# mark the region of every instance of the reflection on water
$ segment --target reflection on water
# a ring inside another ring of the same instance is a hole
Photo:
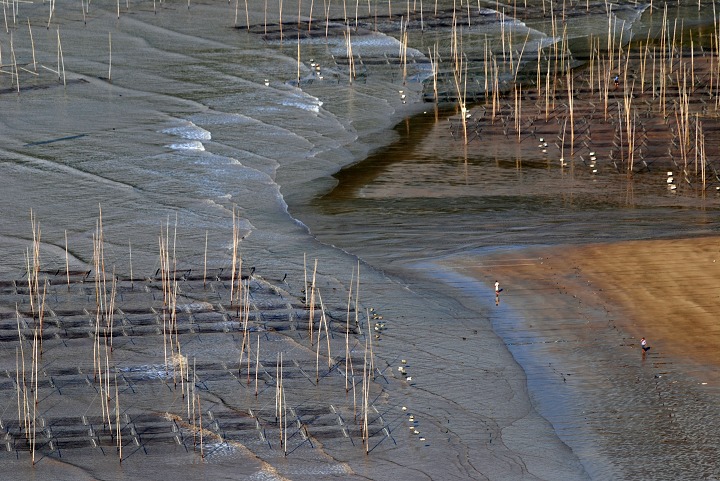
[[[386,261],[407,261],[491,245],[551,244],[709,234],[718,228],[717,212],[718,198],[713,194],[705,200],[674,194],[664,184],[664,172],[647,173],[628,180],[623,174],[609,172],[594,176],[589,168],[578,162],[567,168],[545,161],[487,157],[480,137],[467,146],[451,137],[446,115],[429,112],[404,121],[395,128],[401,139],[365,160],[338,173],[335,188],[313,202],[313,211],[299,214],[321,239],[377,262],[377,267],[388,268]]]

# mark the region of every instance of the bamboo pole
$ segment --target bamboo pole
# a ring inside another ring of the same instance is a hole
[[[20,92],[20,86],[19,71],[18,69],[14,46],[14,37],[11,31],[10,38],[11,54],[13,66],[14,76],[17,94]]]
[[[300,81],[301,75],[300,71],[301,63],[301,39],[300,35],[301,27],[300,29],[301,19],[301,9],[302,1],[298,0],[298,10],[297,33],[297,84],[300,89]]]
[[[283,420],[284,424],[282,432],[284,433],[284,438],[282,443],[284,451],[284,455],[286,456],[288,455],[287,442],[287,405],[285,395],[285,390],[284,383],[281,383],[281,394],[282,404],[284,412],[283,413]],[[282,355],[281,358],[282,361]]]
[[[279,429],[280,445],[284,447],[283,428],[284,411],[283,400],[283,354],[282,351],[279,355],[279,368],[277,376],[277,386],[278,408],[276,417],[279,416],[279,424],[278,422]]]
[[[51,0],[49,2],[49,16],[47,26],[48,31],[52,18],[54,11],[54,2],[55,1]]]
[[[325,36],[326,40],[328,39],[329,27],[329,19],[330,7],[331,3],[330,0],[328,0],[327,4],[324,8],[325,12]]]
[[[282,16],[283,0],[279,0],[279,23],[280,39],[281,43],[283,39],[283,31]]]
[[[230,299],[230,306],[232,307],[234,304],[235,282],[236,276],[240,276],[241,274],[237,272],[237,256],[239,231],[238,222],[236,215],[236,210],[233,206],[233,221],[232,240],[233,244],[232,251],[231,282]]]
[[[27,439],[29,435],[29,411],[27,389],[26,365],[25,361],[24,340],[20,325],[20,316],[16,304],[16,314],[19,343],[20,353],[20,359],[22,370],[22,425]],[[20,421],[20,406],[18,415]],[[20,377],[18,373],[18,385],[19,383]]]
[[[311,30],[312,18],[313,16],[314,0],[311,0],[310,7],[308,25],[308,32],[312,31]]]
[[[112,45],[111,32],[108,33],[109,45],[109,53],[108,74],[108,80],[111,81],[112,79],[111,75],[112,63]]]
[[[328,365],[328,369],[331,370],[332,366],[331,348],[330,341],[330,336],[328,324],[324,306],[319,290],[318,295],[321,306],[321,319],[325,329],[326,341],[327,347]]]
[[[570,124],[570,153],[571,157],[574,156],[575,129],[574,126],[574,78],[571,69],[568,68],[567,73],[568,95],[568,101]],[[564,142],[563,147],[564,149]]]
[[[251,343],[251,337],[248,333],[247,340],[247,349],[248,353],[247,358],[247,385],[249,386],[251,382],[251,360],[252,356],[251,354],[252,350]],[[246,320],[248,319],[249,313],[249,299],[246,298],[246,306],[248,306],[245,311],[246,313]],[[249,289],[246,289],[246,293],[249,292]],[[246,324],[247,326],[247,321]]]
[[[353,268],[349,285],[348,294],[347,312],[346,316],[345,349],[345,386],[346,394],[349,390],[348,363],[350,355],[349,344],[350,320],[351,305],[353,289],[353,285],[355,272],[354,268]]]
[[[35,465],[36,451],[37,419],[38,395],[38,381],[37,377],[38,373],[38,329],[34,329],[32,365],[32,379],[31,384],[33,387],[33,405],[31,447],[31,462],[33,466]]]
[[[68,291],[70,288],[69,264],[68,245],[67,230],[64,231],[65,235],[65,251],[66,269],[66,273]]]
[[[275,421],[278,422],[279,418],[279,411],[280,407],[279,400],[280,375],[280,353],[277,353],[276,358],[276,375],[275,379],[276,383],[275,390]]]
[[[33,36],[30,21],[28,17],[28,27],[31,44],[32,57],[33,69],[34,72],[37,72],[37,66],[35,53],[34,40]]]
[[[255,397],[259,396],[258,395],[258,375],[260,364],[260,336],[258,333],[257,339],[257,343],[256,347],[257,351],[256,355],[255,374]]]
[[[365,447],[366,455],[369,455],[369,423],[368,419],[369,413],[369,398],[370,382],[369,373],[367,373],[367,360],[364,365],[364,382],[363,405],[364,414],[363,419],[363,431],[365,439]],[[367,342],[366,344],[366,354],[367,352]]]
[[[321,344],[320,340],[322,328],[322,316],[321,319],[319,323],[317,344],[316,345],[316,385],[319,384],[319,360],[320,344]],[[320,294],[318,289],[318,295]]]
[[[122,450],[123,445],[122,442],[122,434],[120,420],[120,407],[119,392],[117,380],[117,372],[115,372],[115,403],[116,425],[116,429],[117,449],[120,463],[123,459]]]
[[[311,291],[310,295],[309,318],[309,326],[310,345],[312,346],[314,342],[314,321],[315,299],[315,289],[317,266],[318,262],[316,258],[312,278]]]
[[[205,459],[204,448],[203,430],[202,423],[202,417],[201,399],[199,393],[197,396],[197,406],[199,418],[199,425],[200,443],[200,447],[201,459]]]
[[[20,430],[23,422],[21,408],[21,393],[20,376],[19,353],[19,349],[20,348],[16,347],[16,390],[17,398],[18,420],[18,425]],[[17,312],[17,305],[16,308],[18,327],[18,333],[20,333],[19,324],[19,312]],[[22,339],[20,336],[20,347],[22,347]]]

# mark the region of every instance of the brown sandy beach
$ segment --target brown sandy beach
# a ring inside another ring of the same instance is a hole
[[[544,302],[581,313],[590,320],[592,313],[603,313],[613,328],[626,332],[629,337],[626,347],[638,349],[640,337],[648,337],[656,350],[694,364],[700,373],[717,378],[717,368],[720,364],[720,295],[716,292],[720,271],[720,244],[720,239],[712,238],[637,241],[576,247],[533,248],[522,251],[522,260],[516,260],[517,252],[499,259],[501,263],[488,269],[481,267],[470,269],[473,275],[488,283],[494,277],[501,279],[506,288],[501,294],[501,300],[525,311],[523,305],[527,297],[541,296]]]
[[[562,437],[576,452],[586,450],[590,434],[600,435],[599,453],[611,453],[612,462],[628,474],[648,479],[673,479],[673,471],[683,459],[698,459],[695,472],[684,471],[683,479],[707,479],[718,474],[717,466],[702,460],[701,453],[718,452],[720,439],[713,427],[718,418],[720,341],[717,283],[720,276],[720,250],[718,237],[624,242],[581,246],[535,247],[481,257],[454,259],[449,264],[457,271],[481,281],[487,288],[488,302],[493,301],[493,283],[498,279],[502,289],[498,305],[491,314],[493,324],[527,372],[529,386],[539,386],[540,411],[548,417]],[[647,337],[652,348],[642,355],[639,338]],[[604,477],[590,468],[591,477]]]

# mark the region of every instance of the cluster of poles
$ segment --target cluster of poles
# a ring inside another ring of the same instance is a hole
[[[665,123],[669,132],[667,148],[671,158],[688,179],[696,177],[704,193],[708,186],[709,152],[704,122],[716,122],[720,101],[720,23],[713,1],[712,6],[712,28],[705,31],[686,30],[678,19],[669,19],[667,2],[660,7],[650,7],[649,15],[657,17],[657,26],[649,28],[645,39],[626,39],[628,28],[613,12],[613,4],[606,2],[607,32],[601,36],[589,36],[586,62],[577,61],[584,53],[570,52],[564,6],[563,17],[551,18],[552,37],[559,39],[543,49],[539,44],[533,58],[528,58],[527,35],[521,47],[512,48],[514,35],[511,28],[501,30],[502,51],[495,54],[487,37],[479,70],[486,103],[493,123],[505,112],[514,120],[514,130],[519,143],[533,127],[536,109],[546,123],[557,120],[561,128],[559,136],[562,162],[565,148],[573,156],[576,152],[579,131],[578,120],[588,115],[588,104],[595,111],[595,103],[602,105],[602,117],[616,126],[615,143],[628,176],[632,176],[643,156],[640,118],[643,114],[655,117]],[[453,76],[464,141],[469,143],[466,90],[468,81],[467,61],[463,52],[453,55]],[[452,44],[454,52],[459,43],[453,33]],[[534,101],[530,107],[523,106],[523,99]]]
[[[357,343],[351,344],[351,334],[361,334],[359,295],[360,283],[359,265],[352,272],[348,292],[345,338],[344,373],[332,355],[330,341],[332,337],[331,321],[317,283],[318,262],[316,258],[311,274],[305,257],[304,303],[308,318],[308,342],[316,357],[316,386],[325,374],[321,372],[321,351],[326,350],[328,375],[334,370],[345,377],[345,393],[351,393],[355,420],[359,425],[365,451],[369,454],[370,395],[375,366],[370,322],[365,337],[364,355],[361,380],[352,359]],[[114,441],[119,459],[123,461],[123,421],[118,375],[120,368],[113,356],[118,275],[106,265],[102,208],[92,237],[95,302],[96,306],[93,334],[93,381],[98,387],[104,430]],[[191,366],[181,348],[181,339],[177,316],[179,285],[176,254],[177,232],[177,218],[173,229],[169,220],[161,228],[158,240],[160,268],[158,272],[162,289],[162,330],[165,382],[173,381],[174,389],[180,389],[186,412],[187,424],[201,457],[205,456],[204,444],[208,431],[203,426],[202,399],[196,388],[197,381],[194,358]],[[42,330],[48,281],[41,278],[41,230],[35,216],[31,213],[33,236],[32,249],[28,249],[26,261],[29,299],[33,326],[29,326],[17,307],[17,326],[20,343],[16,353],[16,378],[18,421],[27,440],[35,463],[38,404],[38,375],[42,358]],[[261,370],[267,373],[261,362],[261,337],[252,335],[250,284],[251,276],[241,276],[242,259],[239,253],[240,221],[234,212],[231,284],[229,304],[242,332],[239,351],[238,373],[246,370],[248,387],[254,379],[256,399],[259,393],[259,375]],[[288,455],[288,409],[292,409],[287,399],[283,372],[286,352],[277,352],[275,380],[275,415],[282,449]],[[70,287],[70,267],[66,235],[66,272],[68,291]],[[31,327],[33,335],[30,343],[26,334]],[[207,284],[205,264],[203,284]],[[307,427],[303,426],[304,437],[308,435]],[[207,264],[207,243],[206,239],[205,263]],[[361,386],[361,392],[356,394],[356,386]],[[251,346],[253,336],[257,343]],[[129,267],[132,273],[132,256]]]
[[[26,345],[28,341],[21,328],[28,327],[21,319],[19,309],[16,305],[16,311],[19,346],[16,350],[16,376],[15,380],[17,399],[18,423],[30,447],[32,465],[36,462],[37,421],[39,400],[38,393],[38,375],[42,354],[42,328],[45,310],[45,297],[47,290],[47,282],[43,282],[41,290],[40,285],[40,260],[41,228],[31,210],[32,242],[32,253],[29,248],[26,253],[26,261],[28,284],[28,293],[33,325],[32,330],[33,336],[30,345],[30,371],[28,380],[28,368],[26,362]]]

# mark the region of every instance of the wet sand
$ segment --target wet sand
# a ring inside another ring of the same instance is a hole
[[[377,337],[375,378],[370,384],[370,455],[365,454],[355,402],[345,390],[343,339],[349,281],[358,258],[319,242],[288,218],[280,202],[259,202],[252,187],[222,200],[224,228],[202,222],[184,242],[186,262],[197,274],[208,225],[219,229],[213,264],[225,267],[206,290],[195,274],[181,279],[180,343],[188,360],[197,359],[195,386],[202,402],[207,457],[201,460],[197,429],[162,357],[164,317],[157,283],[156,218],[165,218],[167,189],[153,184],[163,207],[107,221],[114,229],[138,225],[137,216],[150,218],[146,246],[133,238],[133,259],[143,281],[119,280],[115,348],[109,374],[118,380],[108,397],[119,404],[120,419],[102,420],[101,385],[92,372],[97,304],[92,284],[77,277],[69,289],[49,271],[47,334],[38,389],[24,388],[31,395],[39,390],[38,463],[31,466],[27,427],[22,427],[17,407],[17,346],[31,347],[34,331],[20,268],[6,268],[0,309],[5,347],[0,363],[7,377],[2,384],[4,451],[0,466],[28,479],[157,479],[160,470],[164,479],[237,477],[283,479],[586,479],[589,471],[593,479],[639,479],[634,455],[647,465],[668,457],[647,479],[679,479],[691,466],[698,479],[713,472],[715,437],[708,429],[717,413],[701,410],[711,403],[685,405],[706,395],[673,377],[681,363],[668,364],[656,333],[649,335],[653,348],[643,364],[632,341],[619,329],[610,330],[598,304],[595,344],[586,342],[573,310],[549,304],[547,297],[518,296],[528,313],[546,312],[548,322],[567,312],[562,329],[520,325],[533,316],[515,314],[509,275],[499,276],[506,287],[500,306],[474,310],[436,292],[433,283],[399,282],[363,264],[362,308],[376,307],[388,325]],[[341,112],[356,129],[342,138],[363,140],[321,149],[317,163],[278,167],[276,180],[289,204],[314,196],[329,179],[325,175],[393,138],[384,129],[388,118],[399,118],[401,101],[394,74],[385,72],[392,82],[375,82],[376,75],[354,85],[354,92],[386,96],[388,109],[353,108],[356,98],[333,92],[333,85],[307,81],[303,89],[327,100],[323,110]],[[260,393],[256,397],[247,378],[254,366],[235,369],[242,346],[240,318],[229,303],[228,257],[230,202],[245,206],[253,235],[243,243],[245,260],[260,267],[250,286],[253,297],[251,330],[262,337]],[[319,280],[328,308],[333,356],[314,349],[303,332],[303,254],[322,259]],[[62,232],[78,216],[89,224],[69,243],[78,251],[78,237],[88,242],[94,225],[95,201],[110,202],[94,195],[95,177],[78,203],[92,206],[79,212],[67,205],[65,196],[52,197],[43,220],[54,219],[44,238],[54,245],[54,263],[62,267]],[[282,372],[289,406],[288,456],[279,443],[280,423],[275,414],[276,359],[279,352],[287,354]],[[168,64],[126,62],[126,77],[114,51],[113,86],[142,83],[149,66],[165,70]],[[27,245],[26,198],[18,192],[16,203],[22,207],[7,244]],[[365,363],[363,348],[371,322],[352,337],[354,367]],[[204,109],[162,99],[163,111],[176,111],[181,118]],[[302,138],[284,150],[273,150],[269,157],[290,158],[308,146]],[[284,69],[261,66],[253,75],[258,86]],[[147,189],[137,188],[121,197],[131,211],[148,200],[134,197]],[[89,90],[74,84],[72,111],[88,112],[78,100]],[[214,148],[225,152],[222,140],[236,137],[213,127]],[[167,24],[184,23],[194,33],[197,16],[169,17]],[[608,397],[586,395],[588,386],[601,386],[617,409],[602,404]],[[276,168],[250,156],[243,161],[264,173]],[[179,81],[157,89],[162,93],[189,92]],[[667,454],[661,433],[668,432],[672,443],[688,444]],[[124,455],[121,464],[113,425],[119,424]],[[321,380],[312,379],[318,360],[328,370]],[[605,128],[599,141],[609,146],[616,134]],[[123,157],[117,143],[112,159],[137,156],[136,146]],[[649,430],[655,443],[643,443],[635,434]],[[413,104],[421,86],[404,87]],[[45,198],[52,186],[64,184],[53,176],[42,191]],[[106,50],[93,49],[104,72]],[[559,134],[557,115],[550,120],[548,133]],[[130,115],[124,139],[138,131]],[[19,146],[46,145],[43,140],[28,143],[16,134]],[[89,249],[72,264],[89,265]],[[167,43],[163,28],[147,28],[160,34],[157,45]],[[190,173],[187,192],[195,191],[197,175]],[[191,97],[208,95],[200,81]],[[117,259],[125,249],[124,236],[115,247]],[[155,141],[155,150],[164,152],[167,140]],[[552,356],[552,363],[537,362],[538,354]],[[58,218],[56,204],[73,215]],[[595,132],[586,130],[584,140],[598,140]],[[648,414],[662,413],[649,428]],[[207,102],[223,111],[224,101],[214,100]],[[115,25],[114,12],[105,13],[105,20]],[[257,151],[265,154],[262,141],[254,142]],[[106,28],[99,26],[102,42],[105,46]],[[533,138],[524,156],[537,148]],[[266,96],[255,100],[265,111]],[[269,92],[281,91],[275,79]],[[337,160],[341,148],[352,152]],[[88,110],[104,114],[105,106]],[[146,131],[156,134],[156,121]],[[619,358],[625,370],[613,367]],[[97,67],[86,76],[97,78]],[[321,107],[314,102],[301,110]],[[204,208],[196,216],[207,220]],[[64,139],[50,134],[38,138]],[[297,116],[304,127],[308,117]],[[410,377],[397,370],[404,366]]]
[[[534,284],[532,291],[524,290],[518,292],[512,287],[505,288],[500,297],[504,301],[517,304],[525,295],[541,295],[551,297],[559,295],[571,296],[577,303],[592,306],[593,310],[602,309],[616,328],[624,330],[635,339],[648,337],[656,349],[710,368],[720,366],[720,324],[717,320],[720,309],[720,297],[715,291],[720,273],[720,238],[700,238],[694,239],[639,241],[576,247],[557,247],[522,250],[524,259],[521,263],[512,256],[502,258],[507,264],[494,266],[489,274],[482,268],[473,269],[473,275],[489,281],[493,275],[504,280],[503,284]],[[629,347],[638,348],[636,342]]]
[[[30,309],[22,254],[30,243],[27,207],[38,202],[27,193],[28,174],[18,169],[4,193],[8,201],[0,298],[0,357],[3,445],[0,467],[24,479],[186,479],[191,478],[302,479],[586,479],[582,465],[531,405],[523,372],[488,323],[458,308],[451,300],[422,297],[362,262],[361,312],[374,307],[387,324],[375,339],[373,325],[360,314],[361,329],[351,335],[354,395],[345,391],[345,322],[352,274],[360,259],[319,241],[287,213],[282,198],[298,203],[317,194],[332,172],[395,138],[387,129],[395,120],[418,109],[419,83],[404,86],[409,102],[404,108],[389,66],[349,89],[337,80],[302,85],[315,97],[307,99],[283,83],[287,64],[266,61],[267,50],[254,50],[255,38],[241,38],[251,55],[264,60],[251,74],[253,96],[233,97],[248,86],[242,77],[224,87],[231,93],[220,97],[203,83],[218,77],[199,73],[191,93],[183,82],[161,78],[145,84],[146,74],[194,72],[197,60],[189,57],[180,69],[177,55],[136,55],[147,65],[122,60],[120,39],[113,29],[113,83],[104,82],[106,52],[85,48],[75,56],[97,54],[101,67],[78,72],[90,81],[48,91],[71,100],[53,102],[43,90],[23,90],[12,119],[12,146],[37,158],[77,159],[83,166],[62,177],[40,170],[32,178],[45,203],[34,211],[43,228],[40,285],[48,280],[43,348],[36,387],[17,374],[29,369],[37,317]],[[192,10],[132,13],[141,38],[149,45],[170,45],[186,56],[204,38],[226,40],[227,8],[222,5],[193,5]],[[180,209],[178,244],[178,341],[194,373],[192,385],[199,399],[193,416],[176,372],[164,359],[167,312],[158,276],[158,224]],[[241,318],[229,301],[231,244],[234,206],[242,206],[243,274],[258,266],[250,282],[252,354],[260,342],[259,394],[254,396],[255,364],[239,366],[243,343]],[[114,328],[96,326],[99,311],[90,240],[97,225],[97,204],[103,205],[108,278],[117,275]],[[332,355],[324,342],[308,342],[302,261],[319,259],[318,281],[328,317]],[[173,154],[165,128],[189,117],[213,131],[207,154]],[[362,443],[360,410],[365,344],[372,338],[375,360],[368,404],[369,455]],[[107,26],[117,24],[113,8],[84,28],[67,28],[63,41],[68,58],[71,45],[86,45],[70,33],[107,40]],[[287,456],[280,442],[281,423],[275,413],[278,371],[282,372],[288,410]],[[101,383],[94,368],[95,342],[113,338],[113,351],[103,370],[111,385]],[[207,102],[221,117],[203,124],[205,106],[171,98],[180,91],[184,96],[213,97]],[[107,88],[129,114],[105,121]],[[219,68],[234,63],[238,52],[220,43]],[[70,244],[70,268],[78,270],[66,287],[64,245]],[[335,65],[323,45],[318,53],[329,79]],[[179,31],[190,46],[166,41],[169,25]],[[460,319],[466,320],[447,332],[438,332],[437,323]],[[200,278],[206,251],[212,280],[206,285]],[[52,120],[63,116],[67,135],[57,133]],[[236,109],[242,112],[243,137],[238,137]],[[266,108],[286,103],[301,105],[297,110]],[[352,108],[356,96],[368,97],[361,108]],[[31,462],[30,432],[34,432],[35,464]],[[147,89],[131,96],[129,86],[142,85]],[[76,143],[61,140],[90,131]],[[277,353],[284,354],[283,368],[277,369]],[[139,156],[138,139],[150,152]],[[201,455],[199,433],[204,433],[204,459]],[[160,105],[146,114],[149,99]],[[261,89],[265,77],[272,79],[268,89]],[[342,114],[340,123],[325,112]],[[197,421],[199,411],[203,416],[202,432]],[[25,361],[15,354],[23,346]],[[62,114],[48,109],[67,108]]]
[[[490,315],[495,330],[503,337],[528,377],[528,384],[541,413],[549,419],[563,440],[580,456],[593,479],[605,479],[609,472],[624,479],[706,479],[719,473],[714,461],[720,448],[720,438],[712,427],[719,414],[720,385],[719,364],[720,331],[717,280],[720,275],[720,249],[718,237],[705,238],[639,241],[574,246],[537,247],[508,250],[487,255],[463,256],[442,263],[460,274],[483,284],[486,305],[495,304],[493,285],[497,278],[503,291]],[[606,457],[613,468],[606,470],[595,467],[596,459]],[[645,354],[640,348],[640,337],[647,337],[651,349]]]

